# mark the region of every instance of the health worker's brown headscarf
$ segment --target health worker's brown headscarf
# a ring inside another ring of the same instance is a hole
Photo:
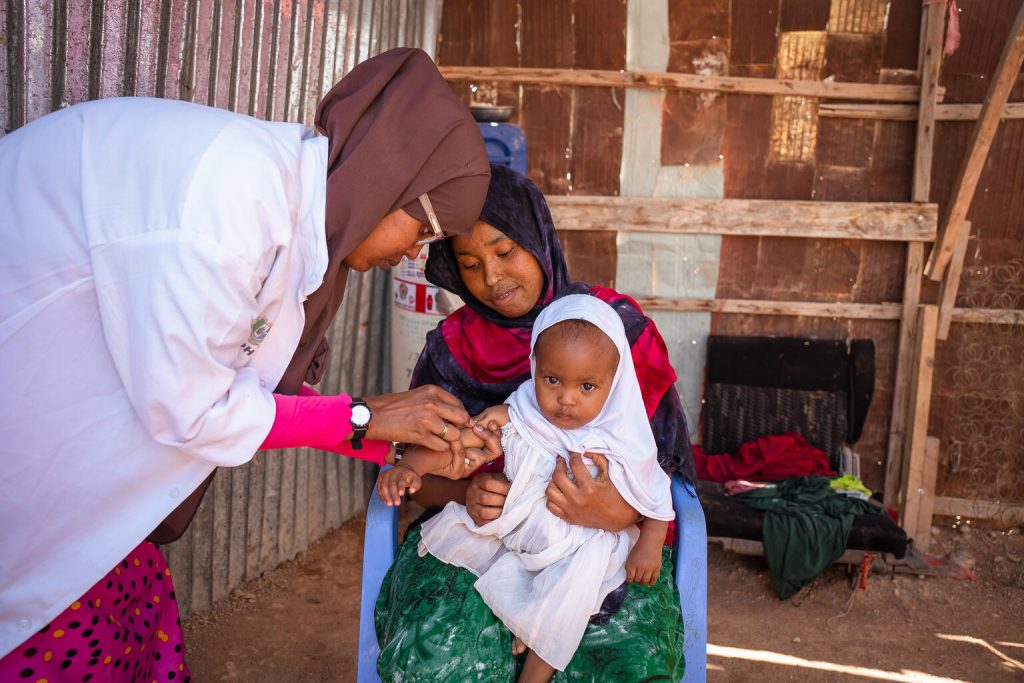
[[[306,321],[299,344],[276,390],[288,394],[296,394],[304,381],[314,385],[320,378],[329,353],[325,335],[342,301],[348,268],[341,261],[368,237],[380,220],[399,207],[426,225],[428,219],[417,198],[427,192],[442,229],[448,234],[469,235],[483,204],[489,181],[489,164],[479,129],[465,106],[457,99],[428,55],[420,49],[393,49],[358,65],[328,92],[318,107],[315,120],[318,129],[329,138],[326,208],[326,235],[329,260],[323,283],[304,303]]]

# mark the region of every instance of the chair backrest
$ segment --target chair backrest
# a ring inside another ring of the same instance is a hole
[[[702,412],[702,445],[706,453],[733,453],[744,443],[768,435],[794,431],[828,455],[832,468],[839,469],[842,445],[856,442],[861,433],[874,388],[874,343],[870,340],[830,341],[803,338],[712,336],[708,339],[705,401]]]

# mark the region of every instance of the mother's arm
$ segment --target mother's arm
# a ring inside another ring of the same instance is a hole
[[[609,478],[607,458],[600,454],[587,454],[598,469],[597,476],[591,476],[579,453],[571,453],[570,458],[571,479],[568,473],[564,460],[560,459],[546,491],[548,509],[558,517],[570,523],[589,528],[597,528],[614,532],[622,530],[639,521],[640,516],[619,493]]]
[[[606,458],[599,454],[588,454],[598,468],[598,476],[592,477],[578,454],[572,454],[570,461],[573,478],[569,477],[564,460],[559,461],[546,492],[549,511],[572,524],[611,531],[620,531],[639,521],[640,516],[618,492],[608,476]],[[421,488],[410,497],[423,507],[441,507],[452,501],[465,505],[472,519],[479,525],[500,517],[511,484],[502,473],[482,473],[471,478],[454,481],[435,476],[424,477]]]
[[[431,475],[423,478],[423,486],[410,497],[423,507],[441,507],[452,501],[466,505],[468,514],[479,526],[500,516],[511,484],[502,473],[481,473],[469,479],[451,480]]]

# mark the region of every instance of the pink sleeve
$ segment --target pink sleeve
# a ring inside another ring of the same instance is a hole
[[[364,439],[361,449],[357,450],[345,439],[351,432],[351,397],[344,394],[336,396],[321,396],[314,390],[304,386],[297,396],[274,394],[276,413],[270,432],[261,446],[261,450],[302,447],[312,447],[383,465],[390,447],[388,442]]]

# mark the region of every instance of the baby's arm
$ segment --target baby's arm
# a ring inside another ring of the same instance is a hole
[[[509,406],[506,404],[501,404],[487,408],[474,418],[478,424],[491,431],[498,431],[509,422]]]
[[[431,473],[448,475],[448,471],[453,468],[452,453],[448,451],[434,451],[424,448],[412,448],[395,463],[395,467],[382,473],[378,481],[378,492],[383,502],[390,506],[399,505],[405,492],[414,493],[422,486],[422,476]],[[487,442],[471,428],[463,428],[460,432],[460,440],[465,449],[465,459],[464,468],[467,473],[474,470],[490,460],[488,456],[497,457],[501,455],[500,451],[493,453],[486,450]],[[503,404],[487,409],[476,418],[476,423],[494,436],[508,421],[508,407]]]
[[[647,586],[653,586],[660,573],[662,561],[662,549],[665,539],[669,523],[665,521],[645,518],[641,527],[640,536],[630,553],[626,563],[627,581],[634,582]]]
[[[509,422],[508,406],[504,403],[486,409],[474,418],[475,423],[500,438],[500,429]],[[463,428],[460,432],[460,441],[465,449],[474,449],[486,448],[487,444],[481,436],[477,434],[470,428]],[[500,453],[493,454],[496,458]]]

